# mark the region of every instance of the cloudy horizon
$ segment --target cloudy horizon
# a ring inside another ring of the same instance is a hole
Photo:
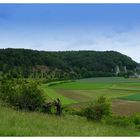
[[[0,48],[21,48],[38,50],[51,51],[57,51],[80,50],[86,50],[105,51],[114,50],[129,56],[135,61],[140,62],[140,54],[139,56],[140,48],[140,38],[139,40],[140,32],[140,4],[0,4]]]

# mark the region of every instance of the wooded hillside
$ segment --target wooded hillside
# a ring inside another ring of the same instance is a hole
[[[0,49],[0,69],[1,75],[3,74],[10,77],[26,77],[24,78],[30,77],[37,78],[58,79],[66,79],[83,78],[88,77],[109,76],[115,76],[117,72],[118,71],[123,72],[121,73],[128,71],[132,71],[136,68],[137,64],[135,61],[134,61],[129,57],[118,52],[112,51],[106,51],[102,52],[96,51],[72,51],[52,52],[40,51],[25,49],[13,49],[7,48],[9,49]]]

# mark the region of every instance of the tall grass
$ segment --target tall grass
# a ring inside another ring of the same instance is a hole
[[[22,112],[11,109],[6,107],[0,106],[0,136],[140,136],[140,134],[139,130],[132,128],[125,128],[117,126],[103,124],[94,122],[90,122],[86,120],[86,118],[74,115],[68,115],[60,117],[46,115],[46,114],[34,112]]]

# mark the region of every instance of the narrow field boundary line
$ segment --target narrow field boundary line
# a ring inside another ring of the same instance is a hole
[[[113,90],[118,90],[131,91],[139,91],[140,93],[140,89],[133,89],[125,88],[127,89],[123,88],[107,88]]]

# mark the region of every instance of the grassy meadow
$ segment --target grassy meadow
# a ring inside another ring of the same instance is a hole
[[[138,129],[130,127],[125,127],[113,125],[109,125],[102,123],[86,121],[88,120],[86,118],[74,115],[68,115],[60,117],[52,116],[53,115],[50,116],[46,114],[35,112],[25,112],[17,111],[7,107],[2,107],[4,106],[0,105],[0,136],[140,136],[140,133]]]

